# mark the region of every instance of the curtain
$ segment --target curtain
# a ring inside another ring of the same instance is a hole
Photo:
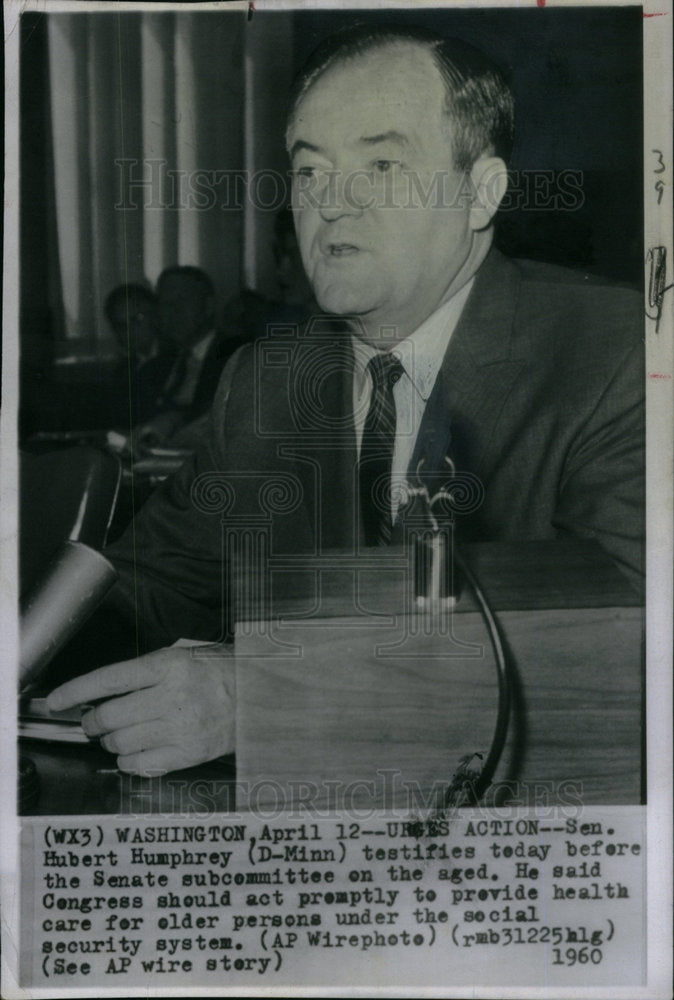
[[[217,14],[172,12],[51,14],[48,18],[50,112],[57,236],[53,273],[60,273],[65,332],[72,349],[99,351],[108,336],[102,308],[109,290],[127,281],[154,283],[163,268],[176,264],[199,265],[211,275],[223,301],[240,290],[242,275],[244,217],[247,212],[246,233],[256,236],[245,197],[235,196],[232,181],[245,165],[244,84],[244,49],[252,44],[244,14],[238,11]],[[279,66],[279,52],[269,63]],[[264,45],[258,54],[264,63]]]

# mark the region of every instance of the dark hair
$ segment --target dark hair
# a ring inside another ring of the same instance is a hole
[[[350,26],[325,39],[311,55],[295,79],[289,95],[289,128],[292,123],[298,104],[318,79],[332,66],[394,44],[412,43],[430,52],[445,84],[447,96],[446,111],[452,126],[452,143],[455,169],[469,171],[477,158],[486,153],[500,156],[507,161],[511,153],[514,127],[514,114],[512,94],[499,68],[482,52],[460,39],[439,36],[421,27],[390,24]]]
[[[171,277],[179,277],[188,279],[201,289],[205,298],[209,296],[214,296],[215,292],[213,282],[206,272],[199,268],[194,266],[184,265],[186,266],[171,266],[160,273],[157,283],[157,290],[164,278]]]
[[[116,287],[110,292],[106,298],[104,305],[104,313],[109,322],[113,323],[113,313],[116,306],[120,303],[125,304],[133,300],[140,300],[152,305],[156,304],[156,295],[151,289],[136,283],[128,283]]]

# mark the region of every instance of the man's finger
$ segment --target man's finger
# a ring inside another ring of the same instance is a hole
[[[160,719],[149,722],[130,726],[104,735],[101,739],[101,745],[108,751],[117,755],[126,755],[135,754],[141,751],[162,748],[167,746],[167,729],[166,720]]]
[[[105,666],[63,684],[50,693],[47,699],[48,708],[54,712],[94,700],[148,687],[157,682],[157,672],[145,658],[131,660]]]
[[[97,736],[137,724],[159,718],[163,713],[165,708],[159,693],[153,686],[101,703],[83,716],[81,722],[84,732],[89,736]]]
[[[188,767],[195,762],[186,758],[185,752],[182,748],[174,746],[166,746],[158,748],[131,754],[117,756],[117,767],[122,771],[151,777],[163,773]]]

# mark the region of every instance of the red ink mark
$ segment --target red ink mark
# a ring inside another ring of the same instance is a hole
[[[537,0],[537,7],[542,8],[546,7],[545,6],[546,0]]]
[[[659,13],[643,13],[643,18],[648,18],[660,16],[666,16],[666,12],[661,12]]]
[[[672,380],[672,374],[660,373],[649,373],[647,377],[654,379],[665,379]]]

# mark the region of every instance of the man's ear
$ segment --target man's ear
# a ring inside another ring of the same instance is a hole
[[[474,164],[470,174],[473,198],[470,208],[469,222],[472,229],[478,231],[487,228],[497,210],[499,205],[505,194],[508,182],[507,168],[503,160],[496,157],[480,157]]]

